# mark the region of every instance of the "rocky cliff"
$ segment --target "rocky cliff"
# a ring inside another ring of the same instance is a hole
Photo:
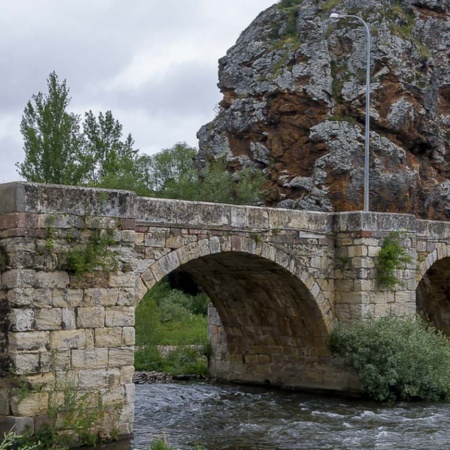
[[[223,95],[218,116],[199,131],[200,158],[228,157],[230,171],[251,165],[263,168],[268,176],[266,204],[274,206],[326,211],[361,210],[363,205],[366,55],[366,30],[358,20],[347,18],[333,24],[329,19],[330,12],[358,15],[369,24],[372,36],[371,57],[370,152],[370,209],[374,211],[411,213],[423,218],[450,219],[450,0],[364,0],[283,0],[260,14],[219,62],[219,87]]]

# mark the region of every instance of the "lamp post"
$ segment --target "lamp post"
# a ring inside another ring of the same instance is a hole
[[[371,39],[370,29],[366,22],[358,16],[354,15],[346,15],[335,13],[330,14],[330,20],[335,21],[344,18],[351,18],[359,20],[365,27],[367,35],[367,54],[366,77],[366,102],[365,125],[365,151],[364,174],[364,211],[369,212],[369,151],[370,129],[370,61]]]

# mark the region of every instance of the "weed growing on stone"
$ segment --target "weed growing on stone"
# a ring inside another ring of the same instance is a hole
[[[38,450],[42,448],[39,442],[36,443],[28,442],[22,437],[18,435],[12,431],[10,431],[4,435],[0,443],[0,450]]]
[[[103,404],[100,393],[81,392],[75,379],[67,377],[67,373],[63,380],[53,386],[50,393],[46,415],[48,420],[33,434],[18,436],[13,433],[9,434],[5,445],[11,445],[4,448],[0,446],[0,450],[10,449],[19,450],[35,450],[54,449],[63,450],[75,444],[86,446],[93,446],[99,442],[99,434],[96,430],[105,417],[107,410]],[[19,403],[34,393],[41,391],[30,386],[27,382],[22,382],[19,387],[13,388],[11,393]],[[118,420],[118,416],[113,419]]]
[[[336,6],[340,3],[341,3],[341,0],[327,0],[325,4],[322,6],[322,10],[325,12],[327,12]]]
[[[108,249],[109,246],[114,244],[115,242],[113,238],[114,230],[108,230],[94,229],[88,243],[84,249],[70,251],[68,254],[68,266],[69,270],[75,273],[79,277],[88,272],[90,272],[99,268],[102,270],[113,270],[117,264],[115,257],[115,253]]]
[[[55,444],[60,445],[68,445],[73,444],[73,433],[74,431],[80,444],[84,446],[93,446],[99,441],[99,435],[91,430],[102,421],[106,413],[106,409],[102,402],[101,394],[97,393],[82,393],[78,387],[76,380],[68,378],[57,387],[57,393],[50,396],[48,415],[51,421],[48,431],[53,435]],[[65,430],[70,430],[69,434],[64,433]]]
[[[450,399],[450,340],[420,317],[399,317],[392,314],[381,318],[345,324],[339,324],[330,335],[330,349],[333,355],[344,359],[358,375],[367,395],[375,400],[385,402],[404,400],[424,400],[429,401],[446,400]]]
[[[303,3],[303,0],[280,0],[278,5],[280,9],[285,9],[295,7]]]
[[[405,248],[401,244],[402,235],[398,232],[391,232],[384,240],[375,262],[375,266],[377,271],[377,279],[381,287],[392,290],[400,281],[396,275],[396,270],[404,267],[408,263],[412,262],[411,256],[407,252]]]

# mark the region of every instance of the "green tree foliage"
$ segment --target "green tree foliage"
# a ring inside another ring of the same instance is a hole
[[[429,324],[419,317],[398,317],[393,314],[384,317],[350,324],[339,324],[330,335],[330,349],[334,355],[343,358],[358,375],[367,394],[372,398],[378,401],[415,400],[419,399],[431,401],[448,400],[450,395],[450,342],[442,333],[438,332]]]
[[[245,168],[235,173],[229,173],[226,158],[206,162],[201,170],[196,166],[197,150],[184,143],[179,143],[154,155],[141,155],[134,148],[134,141],[130,134],[123,139],[123,127],[110,111],[96,115],[91,111],[86,113],[81,127],[80,117],[66,111],[70,103],[69,90],[64,79],[61,83],[54,71],[47,80],[48,94],[37,93],[26,106],[20,127],[24,138],[25,158],[23,163],[17,163],[19,174],[28,181],[47,183],[79,185],[135,191],[139,196],[145,196],[235,204],[254,204],[263,194],[260,190],[266,179],[261,171]]]
[[[67,111],[70,102],[69,91],[65,80],[60,82],[56,73],[52,71],[47,81],[48,93],[44,94],[40,92],[27,103],[21,122],[21,132],[24,138],[25,161],[17,165],[19,174],[28,181],[47,183],[79,185],[88,184],[92,186],[114,184],[113,188],[120,184],[128,189],[136,187],[138,191],[141,187],[136,177],[137,150],[133,150],[134,142],[130,134],[122,140],[122,125],[115,119],[110,110],[95,117],[92,111],[87,112],[82,126],[80,117]]]
[[[184,143],[179,143],[154,155],[144,157],[139,161],[141,173],[147,187],[152,191],[154,196],[167,198],[220,203],[243,204],[254,204],[263,194],[261,187],[266,180],[262,171],[247,168],[233,174],[227,170],[227,161],[223,158],[207,162],[205,167],[201,170],[197,169],[195,162],[197,150]]]
[[[70,102],[69,91],[65,80],[60,83],[55,72],[51,72],[47,81],[48,93],[44,94],[40,92],[27,103],[21,122],[21,132],[24,138],[25,161],[17,165],[19,174],[27,180],[35,182],[77,185],[82,181],[85,169],[85,159],[83,155],[84,139],[80,129],[79,117],[66,111]]]
[[[165,278],[148,292],[136,310],[136,345],[138,349],[135,356],[135,366],[137,370],[151,370],[168,373],[173,375],[184,374],[207,374],[207,365],[206,354],[209,350],[207,343],[207,323],[206,312],[209,301],[208,297],[204,294],[192,296],[171,288],[168,282]],[[161,355],[160,346],[177,346],[166,355]]]
[[[128,173],[132,171],[136,160],[137,150],[133,149],[134,141],[130,133],[125,140],[122,140],[122,126],[119,121],[115,119],[110,110],[104,114],[100,112],[97,119],[91,110],[85,114],[85,119],[83,125],[83,130],[86,141],[86,153],[89,159],[89,166],[88,181],[94,183],[99,182],[112,175],[117,176],[123,172]]]

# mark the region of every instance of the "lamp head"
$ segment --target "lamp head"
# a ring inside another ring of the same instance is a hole
[[[340,14],[336,13],[331,13],[329,18],[331,22],[336,22],[341,18],[343,17]]]

